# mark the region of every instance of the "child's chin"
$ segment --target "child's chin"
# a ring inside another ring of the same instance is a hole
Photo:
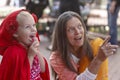
[[[32,42],[31,42],[27,44],[27,46],[31,46],[32,44]]]

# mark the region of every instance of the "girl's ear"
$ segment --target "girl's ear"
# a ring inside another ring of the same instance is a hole
[[[19,35],[15,33],[14,32],[13,37],[17,38],[18,36]]]

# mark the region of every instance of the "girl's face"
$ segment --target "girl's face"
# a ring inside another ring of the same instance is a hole
[[[84,42],[84,29],[82,25],[82,24],[78,18],[74,17],[72,18],[67,22],[67,26],[66,30],[68,30],[66,32],[68,40],[70,44],[73,48],[75,50],[82,46]]]
[[[15,34],[18,36],[14,36],[22,45],[27,46],[27,47],[31,45],[34,40],[36,36],[37,29],[36,28],[35,22],[32,16],[30,14],[27,16],[20,16],[22,17],[18,20],[19,26],[17,32]]]

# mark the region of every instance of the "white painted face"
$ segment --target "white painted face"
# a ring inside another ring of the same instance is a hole
[[[13,35],[19,42],[21,44],[28,47],[29,46],[31,45],[34,40],[34,39],[36,36],[37,31],[36,26],[34,19],[30,13],[23,11],[19,13],[17,17],[17,19],[19,26],[16,33]]]
[[[74,17],[70,19],[67,23],[67,30],[66,28],[67,32],[66,30],[67,34],[66,32],[68,40],[71,45],[74,49],[77,49],[83,45],[84,41],[84,30],[83,26],[81,22],[78,18]]]

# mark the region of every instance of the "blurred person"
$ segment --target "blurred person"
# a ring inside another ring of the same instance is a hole
[[[9,6],[21,7],[25,6],[24,3],[25,3],[24,0],[7,0],[6,3],[7,6],[11,5]]]
[[[9,5],[11,0],[6,0],[6,5],[8,6]]]
[[[55,72],[56,74],[56,80],[108,80],[108,62],[107,58],[112,55],[116,53],[116,49],[119,47],[116,45],[112,45],[108,42],[110,38],[110,36],[109,36],[104,40],[100,39],[102,38],[97,38],[93,40],[88,40],[88,36],[86,34],[86,27],[82,19],[79,14],[76,13],[71,11],[66,11],[68,12],[65,12],[59,16],[57,21],[55,25],[55,28],[53,33],[52,44],[52,49],[50,58],[50,62],[51,66]]]
[[[117,21],[118,15],[120,8],[120,0],[108,0],[107,8],[108,14],[108,25],[110,29],[109,34],[111,35],[111,39],[110,40],[111,44],[118,44],[117,37],[118,39],[117,35],[118,37],[117,29],[118,25],[117,27]]]
[[[0,26],[0,55],[4,56],[3,57],[0,66],[0,80],[50,80],[48,65],[46,60],[41,54],[39,48],[40,44],[39,43],[40,40],[38,35],[36,27],[37,17],[33,14],[31,15],[28,11],[24,10],[17,10],[8,15],[4,20]]]
[[[66,11],[72,11],[76,12],[80,15],[81,15],[80,8],[79,9],[80,4],[79,6],[79,0],[60,0],[59,10],[60,14],[61,14]]]
[[[30,13],[35,13],[37,15],[38,19],[41,17],[42,17],[44,9],[48,6],[49,6],[49,0],[27,0],[25,1],[26,7],[26,9],[30,11]]]
[[[51,8],[50,6],[51,11],[49,15],[51,16],[49,17],[57,18],[59,15],[59,10],[60,0],[53,0],[52,3]]]

